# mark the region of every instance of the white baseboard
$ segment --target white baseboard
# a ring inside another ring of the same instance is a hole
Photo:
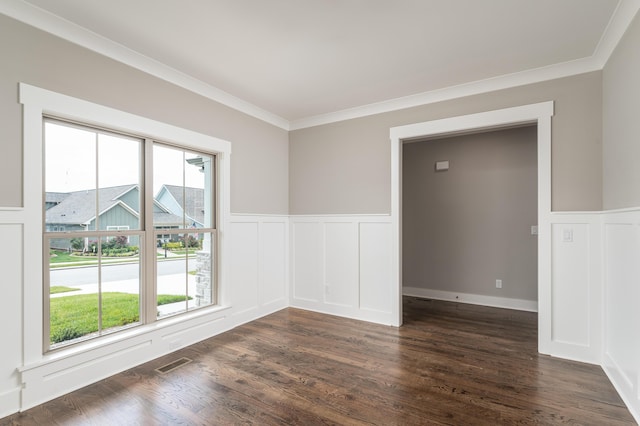
[[[634,390],[632,385],[628,383],[620,369],[613,360],[613,359],[606,354],[604,354],[603,359],[602,368],[619,395],[625,404],[627,408],[638,424],[640,424],[640,398],[634,398]]]
[[[7,416],[19,411],[20,407],[21,390],[20,386],[5,392],[0,392],[0,418]]]
[[[533,312],[538,312],[538,305],[537,301],[496,297],[480,295],[465,293],[461,293],[403,286],[403,295],[417,297],[440,300],[495,307]]]

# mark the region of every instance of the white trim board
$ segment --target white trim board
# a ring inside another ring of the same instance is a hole
[[[273,113],[128,48],[122,45],[23,1],[14,0],[0,3],[0,13],[137,69],[236,110],[285,130],[294,130],[378,114],[451,99],[565,77],[602,69],[640,8],[640,3],[636,0],[620,0],[618,5],[597,47],[591,56],[576,60],[477,81],[366,105],[290,121]]]
[[[439,300],[493,307],[533,312],[538,312],[538,305],[537,301],[480,295],[467,293],[461,293],[429,289],[416,287],[404,286],[402,295],[422,298]]]

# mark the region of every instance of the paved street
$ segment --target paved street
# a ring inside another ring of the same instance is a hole
[[[94,266],[84,266],[86,267],[68,268],[57,268],[51,270],[50,281],[51,286],[57,285],[72,286],[97,283],[98,268]],[[103,265],[102,272],[102,283],[134,279],[139,278],[139,264],[123,264]],[[178,259],[158,262],[157,272],[159,277],[167,275],[181,274],[185,273],[186,264],[185,259]],[[192,268],[190,269],[195,269],[195,260],[191,260]]]

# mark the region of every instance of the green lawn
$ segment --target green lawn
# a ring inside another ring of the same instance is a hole
[[[51,286],[50,289],[50,294],[56,294],[60,293],[77,291],[80,289],[76,288],[73,288],[65,286]]]
[[[88,260],[81,257],[77,256],[71,256],[71,254],[66,251],[58,250],[50,250],[50,264],[53,264],[67,262],[74,262],[85,261]]]
[[[62,297],[50,299],[50,340],[52,344],[62,342],[87,335],[98,331],[98,293]],[[102,330],[106,329],[128,325],[139,321],[139,295],[113,292],[102,293]],[[158,295],[158,305],[168,304],[185,300],[185,296],[175,295]]]

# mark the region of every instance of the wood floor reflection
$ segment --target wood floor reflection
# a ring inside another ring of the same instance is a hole
[[[395,328],[294,309],[286,309],[102,381],[27,411],[0,420],[1,425],[290,425],[477,425],[550,424],[627,425],[635,422],[600,367],[543,356],[537,353],[537,315],[532,313],[405,297],[403,327]],[[181,357],[190,358],[191,362],[167,374],[161,374],[154,370]]]

